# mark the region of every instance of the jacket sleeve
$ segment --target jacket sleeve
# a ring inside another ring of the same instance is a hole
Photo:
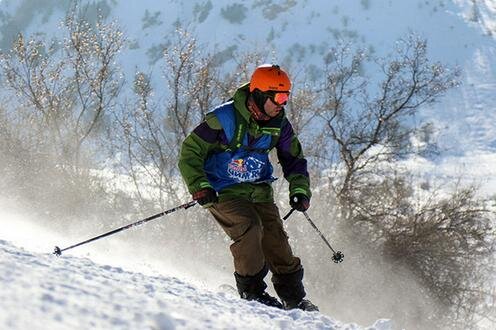
[[[188,190],[191,194],[208,187],[213,188],[208,180],[204,171],[204,162],[212,151],[218,147],[220,136],[224,133],[218,121],[214,116],[208,117],[187,136],[183,142],[181,147],[178,166],[181,174],[187,186]]]
[[[289,121],[286,119],[281,129],[281,134],[278,142],[276,146],[278,158],[283,170],[284,176],[289,183],[289,194],[291,196],[297,193],[301,193],[310,198],[311,196],[310,183],[309,175],[307,169],[307,162],[304,157],[301,145]]]

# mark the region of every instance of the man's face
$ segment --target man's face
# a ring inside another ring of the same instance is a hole
[[[283,105],[279,105],[275,103],[270,99],[272,98],[267,98],[267,99],[264,105],[264,109],[266,114],[272,118],[276,117],[282,110],[283,109]]]

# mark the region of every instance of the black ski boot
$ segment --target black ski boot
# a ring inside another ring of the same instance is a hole
[[[287,310],[294,309],[300,309],[306,311],[319,311],[318,307],[315,305],[310,301],[306,299],[303,299],[299,302],[290,302],[284,301],[284,305],[283,308]]]
[[[255,294],[251,295],[244,292],[241,296],[241,298],[250,301],[255,301],[259,302],[268,306],[274,307],[282,309],[284,307],[283,306],[279,300],[265,292],[263,292],[260,294]]]
[[[260,272],[253,276],[242,276],[234,272],[237,287],[241,298],[250,301],[256,301],[271,307],[283,308],[282,304],[280,303],[278,299],[269,295],[265,290],[267,286],[263,279],[267,275],[268,271],[267,265]]]
[[[303,299],[306,294],[302,283],[303,275],[303,268],[295,272],[287,274],[273,274],[272,280],[274,288],[281,299],[283,303],[283,308],[287,310],[296,308],[308,311],[318,311],[318,307],[313,304],[309,300]]]

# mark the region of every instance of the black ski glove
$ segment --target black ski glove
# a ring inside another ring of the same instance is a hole
[[[210,188],[205,188],[203,189],[198,191],[193,194],[193,199],[197,201],[202,207],[207,208],[208,208],[214,205],[213,204],[218,202],[217,192],[214,189]]]
[[[303,212],[307,210],[310,206],[310,199],[305,195],[300,193],[296,193],[290,197],[290,206],[298,211]]]

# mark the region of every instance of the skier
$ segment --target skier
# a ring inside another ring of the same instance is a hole
[[[289,183],[290,207],[302,212],[309,208],[311,195],[307,162],[303,155],[300,143],[285,115],[284,109],[291,91],[291,82],[287,74],[277,65],[264,64],[256,68],[249,82],[239,87],[230,101],[219,106],[207,114],[205,118],[183,142],[180,153],[179,168],[193,198],[210,212],[233,242],[230,248],[234,261],[236,287],[242,299],[259,301],[267,305],[287,309],[297,308],[309,311],[317,311],[318,307],[304,298],[306,294],[302,281],[304,272],[299,258],[293,255],[278,209],[274,202],[271,184],[275,179],[272,175],[273,168],[269,160],[269,151],[275,147],[285,177]],[[283,303],[265,291],[267,285],[264,280],[269,270],[272,274],[273,287]]]

